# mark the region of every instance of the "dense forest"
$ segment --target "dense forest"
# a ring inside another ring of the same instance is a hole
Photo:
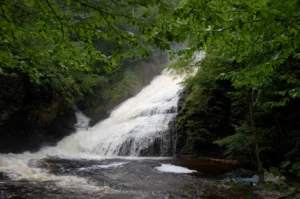
[[[294,176],[300,177],[300,109],[297,105],[300,101],[300,23],[300,3],[296,0],[177,0],[172,1],[158,0],[116,0],[112,1],[100,0],[42,0],[1,0],[0,5],[0,124],[2,141],[6,142],[16,133],[18,138],[26,137],[36,139],[44,135],[43,141],[50,138],[59,125],[59,132],[71,129],[75,121],[71,110],[79,108],[92,117],[94,123],[106,117],[107,111],[126,99],[134,95],[151,81],[152,77],[160,73],[168,60],[167,51],[170,59],[177,59],[169,67],[179,71],[187,71],[194,67],[198,68],[197,74],[183,82],[186,87],[177,119],[178,147],[177,154],[195,154],[199,156],[218,156],[222,154],[228,158],[235,159],[257,168],[260,177],[260,181],[264,181],[264,172],[272,168],[277,171],[284,171]],[[193,57],[201,51],[205,53],[205,59],[195,62]],[[3,143],[0,147],[4,151],[12,150]],[[176,44],[184,44],[185,48],[171,48]],[[72,130],[60,134],[56,141]],[[20,127],[15,125],[15,121],[21,121]]]

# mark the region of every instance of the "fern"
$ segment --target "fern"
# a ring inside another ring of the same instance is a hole
[[[224,155],[228,156],[229,157],[237,156],[238,154],[246,152],[251,151],[253,140],[253,136],[251,135],[246,134],[242,133],[237,133],[233,135],[232,135],[220,140],[215,141],[214,143],[217,144],[222,147],[225,147],[226,149],[224,153]]]

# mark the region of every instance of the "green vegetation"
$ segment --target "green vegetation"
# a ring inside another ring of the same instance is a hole
[[[163,6],[149,5],[144,2],[102,1],[104,0],[90,1],[71,0],[65,1],[48,0],[44,1],[37,0],[11,1],[4,0],[0,4],[1,12],[0,31],[0,74],[5,75],[15,72],[25,74],[33,85],[39,86],[50,92],[56,97],[63,97],[65,102],[72,105],[78,100],[82,100],[85,94],[91,92],[95,86],[103,84],[108,81],[109,76],[120,67],[125,59],[132,58],[139,60],[149,56],[149,42],[153,39],[152,35],[156,24],[157,10]],[[161,48],[165,48],[163,42],[157,42]]]
[[[286,158],[292,161],[299,161],[299,126],[296,118],[300,116],[296,105],[299,101],[300,94],[299,89],[299,14],[299,2],[295,0],[288,1],[278,0],[223,1],[219,0],[207,1],[186,0],[181,2],[179,6],[174,12],[175,21],[169,24],[175,33],[186,35],[190,41],[190,48],[179,52],[186,57],[191,57],[195,51],[204,50],[208,51],[207,56],[203,62],[201,68],[196,77],[191,79],[192,83],[187,84],[190,91],[186,101],[186,112],[183,117],[193,114],[195,116],[185,119],[184,124],[192,124],[192,129],[187,125],[187,139],[202,139],[208,137],[213,140],[208,133],[221,138],[226,128],[222,131],[217,131],[215,126],[220,128],[230,126],[235,128],[235,134],[215,142],[227,148],[227,154],[232,155],[238,152],[254,154],[257,163],[261,181],[263,181],[263,167],[262,163],[275,158],[282,160]],[[225,126],[213,121],[217,118],[227,115],[235,120],[234,122],[229,121]],[[201,118],[201,114],[209,118],[207,123]],[[222,103],[230,105],[228,110]],[[245,139],[251,141],[251,147],[248,141],[240,142]],[[178,28],[178,23],[182,24]]]
[[[81,102],[93,103],[86,94],[100,91],[100,100],[110,99],[115,102],[133,95],[145,84],[138,77],[139,69],[133,65],[153,56],[154,46],[162,50],[169,50],[173,42],[189,42],[188,48],[170,52],[171,59],[181,57],[178,62],[169,66],[179,70],[187,70],[192,68],[188,64],[195,53],[203,50],[207,51],[205,59],[196,65],[201,65],[196,75],[186,81],[187,93],[178,121],[180,135],[184,137],[184,150],[201,154],[204,147],[216,148],[216,144],[225,148],[225,154],[230,157],[256,163],[261,181],[263,181],[263,167],[279,165],[281,161],[289,161],[290,170],[295,174],[299,174],[299,166],[300,158],[300,110],[298,106],[300,99],[300,24],[300,3],[296,0],[186,0],[177,1],[139,0],[135,1],[75,0],[60,1],[56,0],[26,0],[22,1],[12,0],[3,0],[0,4],[0,75],[7,76],[15,73],[25,75],[33,86],[51,94],[52,98],[60,98],[65,103],[72,106]]]
[[[162,66],[150,67],[149,74],[143,72],[146,65],[151,61],[162,64],[160,60],[156,60],[159,48],[163,50],[169,47],[169,43],[156,34],[157,30],[162,24],[160,11],[168,12],[173,7],[163,1],[159,3],[155,1],[133,1],[79,0],[2,0],[0,4],[0,115],[1,136],[0,149],[4,150],[14,148],[11,140],[28,140],[28,146],[32,144],[36,147],[43,142],[54,143],[69,133],[73,132],[72,124],[75,119],[71,109],[77,106],[93,117],[95,122],[106,117],[107,111],[137,92],[156,74],[160,72]],[[150,76],[144,79],[143,76]],[[155,43],[160,48],[155,47]],[[52,138],[47,138],[48,134]]]

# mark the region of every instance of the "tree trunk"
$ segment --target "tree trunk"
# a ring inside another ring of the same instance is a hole
[[[262,163],[260,159],[260,154],[259,143],[258,134],[255,121],[254,114],[255,112],[253,102],[253,88],[249,93],[248,97],[249,99],[249,108],[251,124],[252,129],[254,136],[255,153],[256,155],[258,170],[259,178],[259,182],[264,182],[264,175],[262,165]]]

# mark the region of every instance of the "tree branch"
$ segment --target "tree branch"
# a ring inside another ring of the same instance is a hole
[[[2,5],[0,5],[3,17],[6,21],[10,23],[11,21],[7,18],[5,13],[2,7]]]
[[[85,3],[77,0],[74,0],[74,1],[79,3],[86,7],[93,9],[99,12],[102,17],[106,23],[116,34],[120,35],[120,34],[115,28],[107,19],[104,14],[104,11],[98,8]]]
[[[21,7],[14,4],[12,4],[6,1],[4,1],[5,3],[14,7],[26,13],[27,13],[27,15],[33,18],[36,18],[36,15],[29,12],[21,8]]]
[[[7,22],[11,23],[13,22],[8,19],[2,6],[2,4],[0,5],[2,13],[4,18]],[[14,35],[14,31],[11,27],[11,33],[14,40],[16,40],[15,33]]]
[[[63,43],[64,39],[64,35],[63,24],[61,20],[54,10],[52,6],[51,5],[48,0],[46,0],[46,2],[57,19],[59,21],[62,34],[62,40],[60,44],[61,45]]]

